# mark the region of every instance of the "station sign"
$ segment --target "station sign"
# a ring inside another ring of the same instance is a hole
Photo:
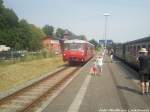
[[[111,40],[106,40],[106,44],[109,45],[113,44],[113,41]],[[105,40],[99,40],[99,44],[101,45],[105,45]]]

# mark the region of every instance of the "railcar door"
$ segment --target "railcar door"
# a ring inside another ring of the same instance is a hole
[[[85,55],[84,60],[87,61],[88,56],[87,58],[88,54],[88,46],[85,42],[84,46],[85,44]]]

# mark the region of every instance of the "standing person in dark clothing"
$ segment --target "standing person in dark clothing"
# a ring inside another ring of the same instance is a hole
[[[114,50],[112,49],[111,48],[110,53],[111,62],[113,62],[113,60]]]
[[[140,55],[137,59],[139,63],[139,67],[140,79],[140,83],[142,85],[140,85],[143,96],[144,94],[148,95],[149,89],[149,64],[148,63],[149,59],[147,55],[148,50],[147,52],[146,48],[141,48],[139,52],[139,56]]]

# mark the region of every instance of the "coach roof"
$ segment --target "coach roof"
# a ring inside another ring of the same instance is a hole
[[[149,42],[150,40],[150,36],[146,37],[139,39],[127,42],[124,44],[134,44],[142,42]]]
[[[64,43],[87,43],[93,46],[94,46],[94,45],[87,41],[77,39],[73,39],[71,40],[65,40]]]

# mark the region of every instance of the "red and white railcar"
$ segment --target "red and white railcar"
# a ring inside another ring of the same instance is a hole
[[[83,40],[74,39],[72,40],[65,40],[64,43],[63,58],[64,61],[67,61],[71,64],[75,62],[82,63],[86,62],[87,61],[94,56],[95,50],[95,49],[94,45],[88,42]]]

